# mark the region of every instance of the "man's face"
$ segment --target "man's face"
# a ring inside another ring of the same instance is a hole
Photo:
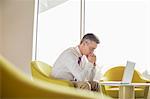
[[[97,47],[97,43],[93,41],[88,40],[82,43],[84,43],[83,46],[84,44],[83,53],[85,55],[93,54],[94,51]]]

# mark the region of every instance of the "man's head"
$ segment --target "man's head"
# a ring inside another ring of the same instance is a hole
[[[100,42],[98,38],[99,37],[97,37],[93,34],[91,33],[89,33],[85,35],[84,36],[81,41],[79,47],[80,50],[83,55],[87,55],[92,54],[97,47],[97,44],[101,43]]]

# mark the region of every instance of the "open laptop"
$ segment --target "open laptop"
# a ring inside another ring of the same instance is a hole
[[[105,81],[101,83],[110,84],[129,84],[133,81],[132,80],[134,72],[135,63],[130,61],[127,61],[125,69],[123,75],[122,81],[107,81],[105,83]],[[115,75],[114,74],[114,76],[115,76]]]

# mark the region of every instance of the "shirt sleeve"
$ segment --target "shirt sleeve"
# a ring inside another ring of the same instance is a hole
[[[66,63],[65,64],[71,73],[73,74],[74,78],[75,78],[79,81],[85,81],[88,77],[89,79],[88,75],[89,76],[93,77],[91,75],[91,71],[93,67],[93,64],[89,62],[83,65],[86,65],[82,67],[84,67],[83,69],[80,65],[79,67],[78,61],[78,57],[77,57],[73,55],[67,55],[66,58],[67,56],[66,61]]]
[[[97,69],[96,67],[98,66],[93,66],[95,65],[88,61],[88,60],[85,55],[84,58],[84,59],[82,63],[82,67],[86,66],[90,67],[89,68],[86,80],[91,81],[93,81],[95,77]]]
[[[100,81],[102,77],[103,76],[101,70],[103,68],[97,65],[96,67],[95,76],[93,80],[96,81]]]
[[[88,79],[88,81],[93,81],[95,76],[96,71],[95,67],[93,67],[90,72]]]

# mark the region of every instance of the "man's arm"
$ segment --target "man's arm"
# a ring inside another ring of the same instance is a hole
[[[78,58],[76,56],[72,55],[66,55],[68,56],[66,60],[65,59],[66,63],[65,64],[69,70],[78,81],[85,81],[85,80],[89,74],[90,72],[88,71],[91,71],[93,67],[92,64],[93,63],[88,62],[90,63],[85,64],[86,66],[85,65],[83,69],[78,63]]]
[[[94,78],[96,73],[96,66],[95,68],[96,64],[96,56],[93,52],[91,55],[90,53],[87,57],[88,60],[91,64],[92,62],[93,69],[92,67],[89,77],[89,79],[87,80],[92,81],[93,81]]]

